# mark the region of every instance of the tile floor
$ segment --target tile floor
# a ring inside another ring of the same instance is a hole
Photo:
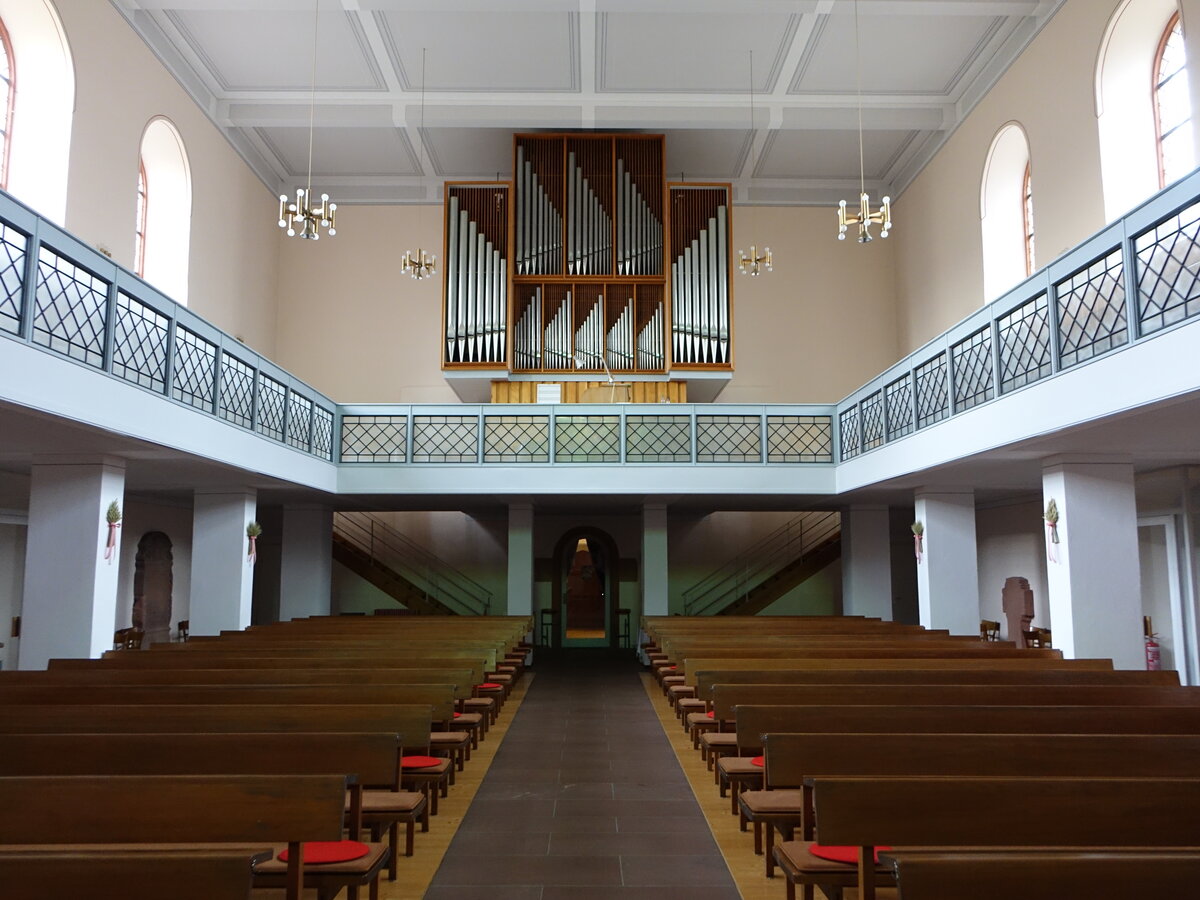
[[[589,649],[537,654],[534,679],[430,885],[424,900],[707,900],[738,900],[739,893],[639,676],[640,668],[631,654]]]

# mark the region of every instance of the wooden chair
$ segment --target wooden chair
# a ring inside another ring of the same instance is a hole
[[[988,642],[1000,641],[1000,625],[999,621],[982,619],[980,622],[980,632],[981,640]]]
[[[1051,648],[1052,633],[1050,629],[1046,628],[1035,627],[1030,630],[1022,632],[1025,642],[1026,648],[1037,649],[1047,649]]]
[[[190,635],[190,620],[180,620],[177,624],[177,629],[176,642],[188,642]]]

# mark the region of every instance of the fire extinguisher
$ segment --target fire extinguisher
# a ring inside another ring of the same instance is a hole
[[[1161,671],[1161,661],[1160,646],[1157,635],[1153,632],[1150,616],[1143,616],[1144,630],[1144,642],[1146,665],[1147,671]]]

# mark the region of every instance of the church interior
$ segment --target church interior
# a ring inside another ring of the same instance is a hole
[[[197,895],[555,900],[684,897],[1081,896],[1128,882],[1164,893],[1200,874],[1184,815],[1162,814],[1178,832],[1151,828],[1088,868],[1078,847],[1110,845],[1099,830],[1058,830],[1057,810],[1091,808],[1067,776],[1127,779],[1092,824],[1187,808],[1200,740],[1200,0],[0,0],[0,810],[23,809],[24,791],[95,791],[93,806],[119,811],[145,778],[178,810],[213,796],[212,827],[183,829],[176,841],[240,847],[166,852],[157,863],[127,847],[67,849],[51,827],[0,817],[0,880],[61,897],[104,872],[192,884]],[[319,828],[234,833],[247,795],[299,790],[229,778],[310,778],[305,796],[337,800]],[[855,777],[896,807],[988,804],[987,827],[957,833],[916,815],[875,828],[871,798],[856,798]],[[163,843],[171,816],[135,802],[126,829],[72,829],[71,845]],[[1019,853],[995,837],[1023,814],[1004,792],[1047,806]],[[321,863],[318,842],[368,849],[355,859]],[[814,854],[814,817],[849,861]],[[61,762],[75,739],[94,742],[93,763]],[[375,733],[385,775],[348,733]],[[871,768],[869,747],[889,746],[894,768]],[[645,757],[619,772],[616,757],[632,742]],[[316,783],[331,758],[351,781]]]

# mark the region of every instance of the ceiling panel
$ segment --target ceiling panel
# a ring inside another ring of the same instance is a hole
[[[400,83],[408,91],[421,89],[422,48],[426,51],[426,89],[432,91],[499,92],[526,91],[573,91],[579,88],[578,17],[574,14],[553,14],[516,11],[492,12],[483,10],[470,12],[417,12],[383,11],[375,15]]]
[[[428,128],[424,132],[427,149],[438,175],[477,175],[492,178],[498,172],[501,180],[511,179],[512,169],[513,141],[512,132],[507,130],[482,128]]]
[[[681,172],[688,180],[701,179],[731,180],[739,176],[750,144],[751,133],[746,130],[697,130],[673,130],[666,133],[666,164],[668,180],[678,180]]]
[[[295,8],[287,10],[209,10],[183,9],[167,13],[168,19],[207,69],[210,78],[224,91],[310,90],[312,83],[313,13]],[[319,90],[383,90],[385,86],[356,17],[341,11],[320,13],[317,82]]]
[[[795,16],[782,14],[749,16],[708,14],[678,15],[627,13],[599,15],[597,25],[598,91],[663,92],[679,93],[750,92],[750,51],[754,54],[755,92],[771,91],[799,20]]]
[[[406,135],[397,129],[359,128],[315,128],[313,136],[313,176],[421,175],[419,163]],[[257,135],[281,161],[288,172],[295,176],[304,175],[308,170],[308,129],[295,127],[265,127],[254,129]]]
[[[754,173],[755,177],[778,179],[819,178],[858,178],[858,134],[856,130],[826,130],[822,131],[774,131],[767,142]],[[864,132],[863,139],[865,175],[873,180],[885,177],[893,162],[916,136],[916,132],[878,130]]]
[[[862,90],[869,93],[940,95],[952,92],[959,77],[982,47],[1003,23],[1003,19],[988,16],[886,15],[860,16],[860,39]],[[799,65],[790,89],[792,93],[853,93],[855,89],[855,52],[854,17],[850,15],[831,15],[824,17]]]

